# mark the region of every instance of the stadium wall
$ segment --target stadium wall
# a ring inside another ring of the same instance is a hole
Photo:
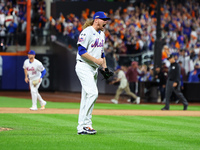
[[[76,52],[77,51],[68,49],[67,46],[59,42],[55,42],[52,44],[53,56],[54,54],[55,70],[56,74],[54,79],[56,84],[55,85],[55,89],[58,91],[79,92],[81,92],[81,85],[79,80],[77,76],[75,71],[76,59]],[[97,82],[99,93],[105,94],[114,94],[117,88],[117,86],[113,85],[109,85],[104,81],[102,81],[103,77],[100,73],[98,76],[98,82]]]

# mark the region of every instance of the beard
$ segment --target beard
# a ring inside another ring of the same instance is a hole
[[[33,61],[34,59],[34,57],[32,56],[28,58],[30,59],[28,60]]]
[[[106,25],[101,25],[99,22],[97,25],[99,28],[99,30],[104,31],[104,26]]]

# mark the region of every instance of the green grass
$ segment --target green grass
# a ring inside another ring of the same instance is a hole
[[[116,109],[135,110],[160,110],[163,106],[164,108],[164,104],[150,104],[152,105],[144,104],[137,105],[133,104],[117,104],[119,105],[104,103],[96,103],[94,108],[97,109]],[[31,99],[15,98],[4,97],[0,97],[0,107],[12,107],[23,108],[27,108],[31,107],[32,101],[31,103]],[[71,103],[51,102],[47,102],[47,108],[66,108],[73,109],[71,108],[79,109],[80,105],[79,103]],[[172,105],[170,106],[170,110],[182,110],[183,108],[183,107],[180,103],[180,105],[175,104],[177,105]],[[194,105],[188,107],[188,110],[196,111],[200,111],[200,106],[196,106]],[[38,108],[40,107],[38,101]]]
[[[93,126],[97,131],[97,135],[77,135],[76,126],[77,128],[78,115],[60,114],[0,114],[0,127],[12,128],[13,130],[0,132],[0,150],[68,150],[130,150],[200,150],[200,117],[165,116],[115,116],[93,115],[92,122],[93,120]],[[118,104],[120,105],[96,103],[95,105],[95,109],[121,109],[156,110],[160,110],[163,106],[163,104],[159,105],[144,105],[142,104],[138,105]],[[29,108],[31,105],[31,100],[29,99],[14,98],[0,97],[0,109],[3,107]],[[48,102],[47,108],[79,108],[79,103],[64,103]],[[171,110],[182,110],[183,106],[181,105],[171,105]],[[200,111],[200,106],[188,106],[189,110],[193,110]]]
[[[110,149],[117,150],[126,150],[130,149],[139,150],[178,150],[198,150],[200,141],[200,117],[172,117],[126,116],[103,116],[93,115],[93,126],[98,131],[96,135],[78,135],[76,130],[78,115],[50,114],[0,114],[1,121],[0,126],[13,128],[13,130],[0,132],[0,140],[1,150],[20,150],[24,149],[51,150],[61,150],[65,149],[70,150],[80,149],[85,150],[95,149],[100,150],[106,150]]]

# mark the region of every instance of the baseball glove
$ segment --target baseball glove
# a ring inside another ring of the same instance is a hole
[[[113,76],[114,73],[107,68],[106,67],[103,71],[103,68],[99,68],[100,73],[102,74],[104,78],[102,79],[106,79],[106,80],[110,78],[112,76]]]
[[[40,79],[36,79],[38,80],[33,80],[32,83],[35,87],[40,81]]]

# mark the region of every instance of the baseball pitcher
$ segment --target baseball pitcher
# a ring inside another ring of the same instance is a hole
[[[97,131],[92,127],[92,120],[91,122],[93,108],[96,100],[98,96],[97,81],[98,68],[100,67],[100,66],[104,68],[104,71],[109,72],[108,67],[107,69],[106,61],[104,53],[104,48],[103,48],[105,41],[105,35],[103,31],[107,22],[110,18],[107,17],[104,12],[99,11],[94,14],[93,19],[94,20],[87,20],[83,27],[83,31],[80,33],[79,38],[77,43],[78,47],[77,57],[76,58],[77,62],[75,68],[78,77],[81,83],[82,88],[81,99],[79,115],[78,122],[77,131],[78,129],[78,134],[96,134]]]

